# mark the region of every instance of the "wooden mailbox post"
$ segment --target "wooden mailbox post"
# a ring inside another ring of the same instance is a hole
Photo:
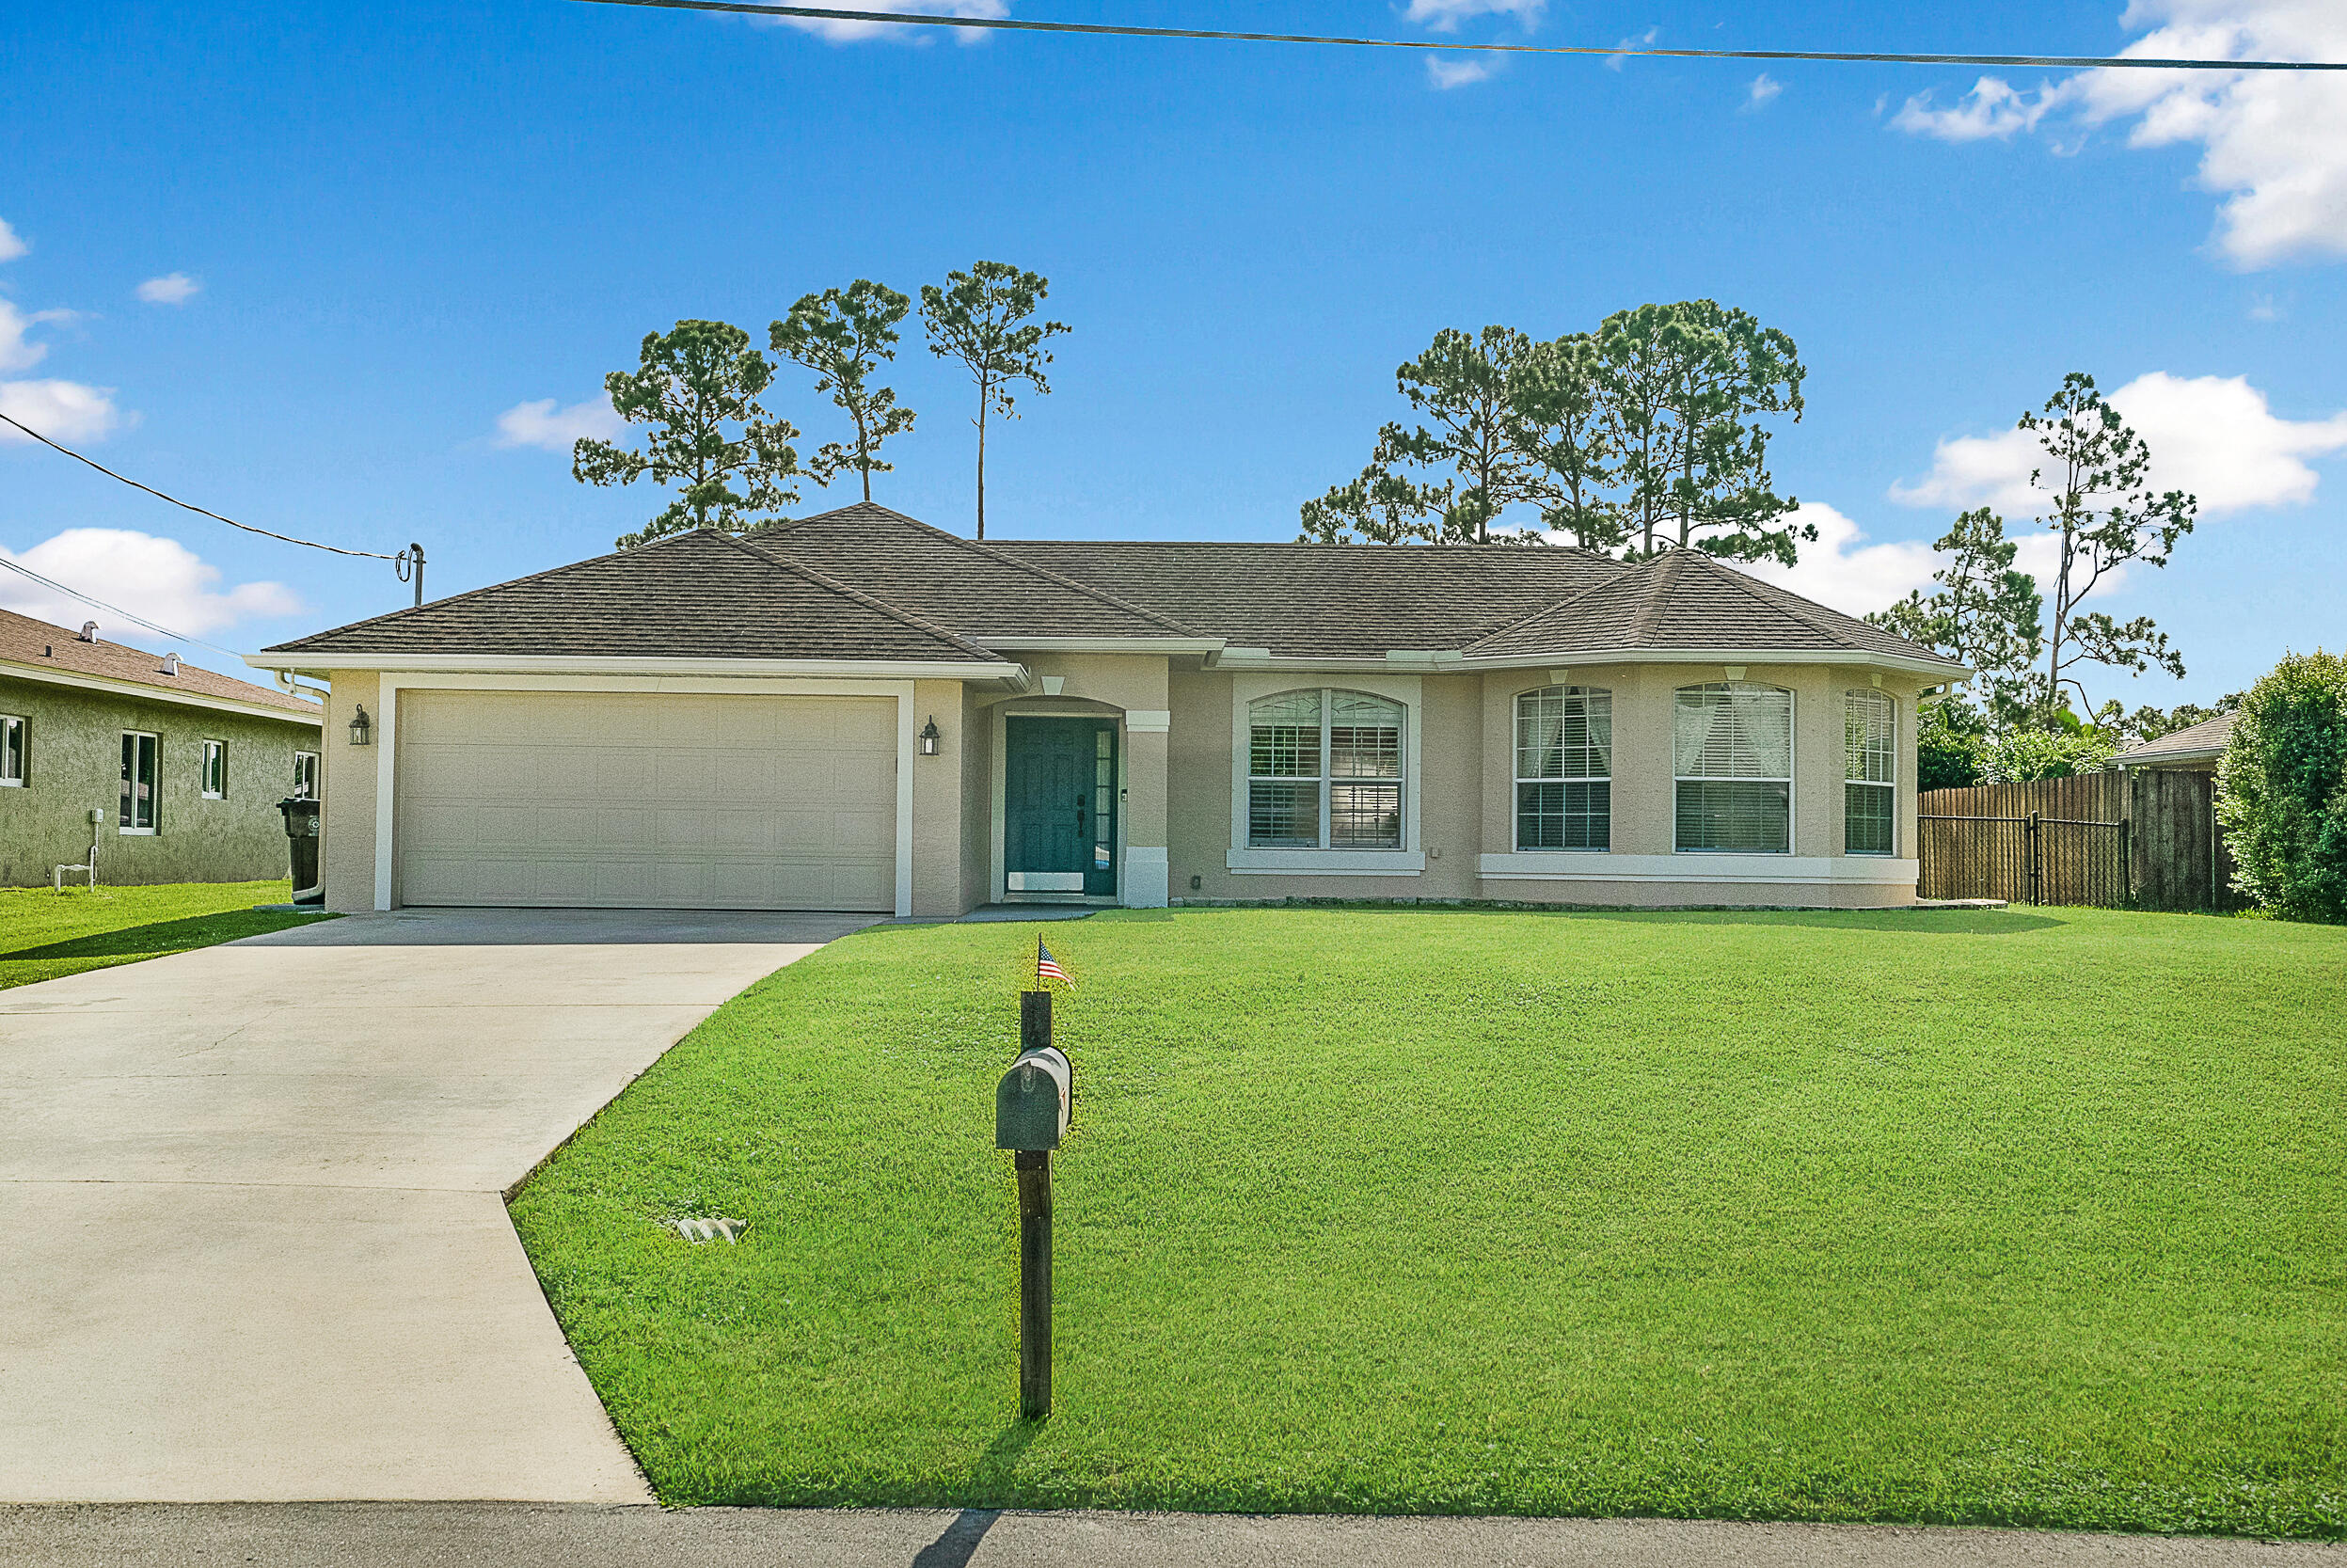
[[[1048,1416],[1051,1404],[1052,1205],[1050,1152],[1059,1147],[1068,1128],[1071,1100],[1071,1070],[1066,1056],[1051,1043],[1051,995],[1043,990],[1022,993],[1022,1052],[997,1087],[997,1148],[1013,1150],[1021,1215],[1020,1401],[1022,1417],[1032,1419]]]

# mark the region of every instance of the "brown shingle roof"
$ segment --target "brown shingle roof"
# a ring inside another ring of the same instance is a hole
[[[961,538],[876,504],[860,502],[812,517],[760,528],[741,536],[744,543],[856,584],[882,599],[974,638],[1059,637],[1185,637],[1197,635],[1179,620],[1126,601],[1115,594],[1012,555],[997,546]]]
[[[2239,713],[2226,713],[2118,752],[2114,761],[2123,766],[2138,766],[2167,761],[2196,760],[2220,755],[2227,748]]]
[[[315,721],[322,710],[318,704],[182,662],[176,674],[161,673],[162,657],[154,654],[105,641],[81,642],[73,631],[8,610],[0,610],[0,677],[11,673],[8,665],[20,665],[35,672],[63,672],[153,688],[159,691],[221,700],[282,710]]]
[[[1378,657],[1390,649],[1451,650],[1625,570],[1621,562],[1577,549],[1552,547],[1323,545],[1283,543],[1008,541],[999,546],[1005,553],[1102,588],[1236,645],[1299,657]]]
[[[958,635],[848,584],[715,531],[701,530],[311,636],[267,651],[302,654],[378,653],[992,661],[992,656]]]
[[[1701,551],[1675,549],[1634,565],[1598,586],[1466,645],[1467,657],[1496,657],[1611,652],[1734,649],[1753,651],[1848,652],[1935,660],[1958,668],[1935,651],[1738,572]]]

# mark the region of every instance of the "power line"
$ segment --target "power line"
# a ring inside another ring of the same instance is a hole
[[[1471,52],[1588,56],[1976,66],[2010,68],[2319,71],[2347,71],[2347,62],[2189,57],[2181,58],[1779,50],[1572,46],[1415,40],[1377,38],[1169,28],[757,4],[748,0],[584,0],[593,3],[827,21],[1161,39],[1333,45],[1450,53]]]
[[[242,523],[181,499],[119,473],[58,443],[3,413],[0,420],[34,439],[113,479],[182,508],[242,531],[292,544],[352,557],[394,561],[399,558],[383,553],[346,548],[293,537]]]
[[[239,659],[244,657],[236,651],[159,625],[108,603],[79,592],[35,572],[4,555],[0,555],[0,566],[67,596],[112,614],[141,627],[178,641],[196,643]]]

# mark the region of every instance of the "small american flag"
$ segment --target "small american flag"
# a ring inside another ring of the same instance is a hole
[[[1039,937],[1037,975],[1039,980],[1055,979],[1072,986],[1072,981]]]

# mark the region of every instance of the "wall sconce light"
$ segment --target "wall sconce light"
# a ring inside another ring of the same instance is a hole
[[[362,705],[357,708],[349,725],[350,745],[363,747],[372,744],[372,721]]]
[[[920,755],[935,756],[939,753],[940,733],[931,716],[925,724],[918,736]]]

